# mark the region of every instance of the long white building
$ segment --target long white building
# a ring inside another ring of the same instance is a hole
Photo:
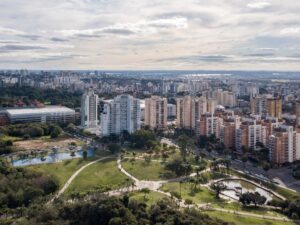
[[[136,99],[129,95],[120,95],[110,101],[107,101],[104,103],[103,110],[100,117],[101,133],[104,137],[111,134],[119,134],[123,131],[128,131],[126,132],[132,133],[140,129],[141,125],[141,119],[140,100]]]
[[[25,108],[7,109],[5,112],[11,124],[12,123],[70,123],[70,122],[74,123],[75,119],[75,111],[66,107],[60,106],[46,106],[48,107],[38,108]]]
[[[97,127],[98,123],[98,97],[93,91],[89,91],[85,93],[84,93],[82,97],[81,104],[81,126],[87,128],[93,128]]]

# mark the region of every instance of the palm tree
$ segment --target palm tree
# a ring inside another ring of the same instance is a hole
[[[215,191],[216,195],[217,200],[218,199],[221,192],[222,192],[227,189],[226,185],[220,182],[216,183],[213,183],[210,187],[211,189]]]

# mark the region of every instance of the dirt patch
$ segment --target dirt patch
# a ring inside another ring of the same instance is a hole
[[[52,148],[56,146],[60,148],[61,149],[68,148],[69,145],[74,142],[77,143],[79,141],[73,138],[68,138],[60,139],[62,138],[58,139],[53,139],[55,140],[49,139],[42,139],[28,140],[18,141],[14,143],[14,145],[17,149],[32,150],[52,150]]]

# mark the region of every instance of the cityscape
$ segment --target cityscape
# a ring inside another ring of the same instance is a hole
[[[174,1],[170,2],[137,0],[82,0],[50,1],[27,0],[29,4],[16,0],[3,0],[0,7],[0,224],[9,225],[218,225],[300,225],[300,41],[300,4],[294,1],[222,0],[206,2],[201,0]]]

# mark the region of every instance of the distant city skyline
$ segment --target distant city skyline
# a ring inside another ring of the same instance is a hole
[[[141,0],[67,0],[63,1],[55,0],[29,0],[25,2],[20,0],[1,0],[0,5],[0,69],[13,69],[24,68],[28,69],[105,70],[273,70],[300,71],[300,2],[293,0],[287,0],[283,2],[279,0],[191,0],[181,1],[177,0],[167,1],[155,0],[151,1]]]

